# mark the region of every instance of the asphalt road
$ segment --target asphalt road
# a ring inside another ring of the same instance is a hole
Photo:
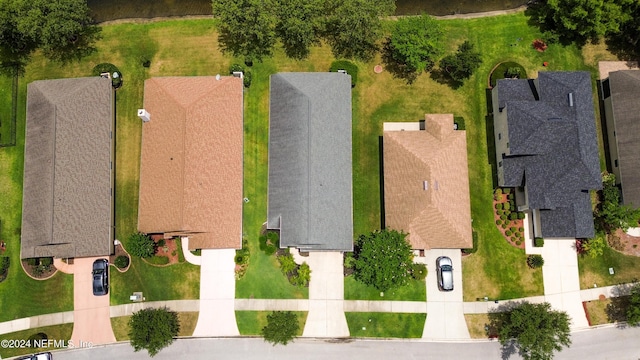
[[[194,338],[177,340],[169,347],[162,350],[154,359],[241,359],[245,360],[262,359],[284,360],[317,359],[364,359],[369,360],[404,359],[503,359],[499,343],[481,341],[461,343],[447,342],[401,341],[372,341],[362,340],[334,343],[321,340],[298,339],[286,346],[273,346],[265,342],[260,338],[239,338],[217,339]],[[619,329],[614,327],[610,327],[573,333],[572,337],[573,345],[556,355],[555,359],[579,360],[596,359],[635,360],[640,359],[640,328]],[[150,359],[145,351],[135,353],[127,342],[90,348],[54,352],[54,360]],[[516,355],[511,355],[509,359],[521,359]]]

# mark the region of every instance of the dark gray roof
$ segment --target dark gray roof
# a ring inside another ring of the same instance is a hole
[[[618,150],[618,162],[622,192],[622,199],[625,204],[640,208],[640,70],[626,70],[609,73],[609,83],[611,91],[611,98],[615,130],[615,134]]]
[[[280,73],[271,76],[270,91],[268,229],[280,229],[281,247],[295,247],[305,250],[334,250],[351,251],[353,247],[352,190],[352,133],[351,110],[351,76],[338,73]]]
[[[503,159],[504,183],[499,185],[509,187],[526,186],[529,208],[541,210],[541,233],[547,237],[592,237],[594,233],[592,213],[588,190],[601,188],[601,180],[590,74],[586,72],[540,72],[534,89],[530,89],[528,80],[498,80],[497,89],[507,84],[508,89],[522,89],[518,91],[498,91],[499,103],[506,105],[510,155]],[[529,87],[531,95],[527,101],[521,91]]]
[[[37,81],[28,85],[25,151],[21,251],[22,258],[55,256],[64,258],[108,255],[111,253],[113,224],[112,171],[113,92],[110,80],[98,77]]]

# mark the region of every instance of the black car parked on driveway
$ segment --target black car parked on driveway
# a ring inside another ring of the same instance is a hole
[[[97,259],[93,264],[93,272],[92,270],[93,278],[93,294],[97,296],[104,295],[108,294],[109,285],[108,270],[109,265],[108,260],[104,259]]]

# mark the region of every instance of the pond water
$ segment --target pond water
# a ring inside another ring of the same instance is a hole
[[[197,15],[211,15],[211,0],[88,0],[88,5],[95,20],[99,22],[127,18],[148,18],[170,16]],[[419,14],[425,12],[431,15],[449,15],[459,13],[469,13],[509,9],[516,8],[527,3],[527,1],[519,0],[396,0],[396,15],[402,15]]]

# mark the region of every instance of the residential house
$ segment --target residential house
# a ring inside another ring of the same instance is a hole
[[[64,258],[107,256],[113,253],[114,211],[114,123],[114,97],[111,80],[99,77],[34,81],[27,86],[27,103],[21,241],[21,258],[55,257]]]
[[[138,110],[142,121],[142,137],[138,231],[145,233],[161,233],[166,238],[177,237],[189,237],[189,249],[242,248],[243,160],[243,80],[237,77],[203,76],[199,77],[159,77],[146,80],[144,87],[144,109]]]
[[[534,236],[549,238],[589,238],[595,236],[590,191],[602,188],[593,103],[591,78],[589,72],[540,72],[536,80],[518,79],[500,79],[492,92],[492,96],[498,182],[500,187],[511,187],[516,189],[516,203],[519,211],[530,211]]]
[[[640,78],[640,71],[636,70],[612,71],[602,84],[608,143],[609,147],[609,158],[612,170],[616,177],[616,182],[620,185],[622,192],[622,203],[636,208],[640,207]]]
[[[351,80],[349,75],[338,73],[280,73],[270,76],[270,91],[268,215],[267,228],[280,230],[280,247],[294,247],[304,251],[324,250],[353,251],[352,180],[352,131],[351,108]]]
[[[418,250],[457,248],[472,248],[472,235],[466,137],[466,130],[454,130],[454,120],[452,114],[426,114],[424,122],[404,123],[384,123],[383,150],[385,227],[406,232],[412,248]]]

